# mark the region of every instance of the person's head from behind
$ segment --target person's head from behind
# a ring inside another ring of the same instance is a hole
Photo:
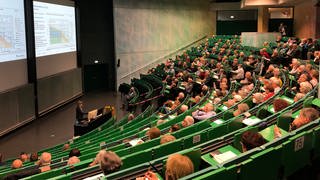
[[[163,144],[174,141],[175,140],[177,139],[173,136],[169,134],[166,134],[162,136],[160,140],[160,144]]]
[[[169,156],[167,161],[166,166],[165,179],[168,180],[176,180],[183,177],[193,173],[194,171],[194,166],[191,160],[186,156],[179,154],[174,154]]]
[[[135,118],[134,114],[131,114],[131,112],[128,116],[128,122],[133,120]]]
[[[63,151],[68,150],[70,147],[71,146],[67,143],[63,145],[62,150]]]
[[[72,149],[69,153],[69,158],[74,156],[78,157],[81,156],[81,153],[79,149],[76,148]]]
[[[180,130],[180,126],[177,124],[175,124],[171,126],[169,131],[170,133]]]
[[[161,132],[157,127],[153,127],[149,129],[146,134],[149,138],[150,140],[153,139],[160,137],[161,133]]]
[[[278,112],[284,109],[289,106],[289,104],[286,100],[278,98],[279,99],[275,99],[273,103],[274,111],[277,112]]]
[[[30,162],[34,162],[38,160],[38,154],[36,153],[32,153],[30,156]]]
[[[188,110],[188,106],[184,104],[182,105],[181,105],[180,109],[180,113],[183,113],[187,111]]]
[[[264,95],[261,93],[257,93],[253,94],[253,103],[258,104],[262,103],[264,99]]]
[[[67,165],[72,165],[76,164],[80,162],[80,160],[77,156],[73,156],[69,158],[67,162]]]
[[[266,141],[261,134],[257,132],[247,131],[242,134],[241,139],[242,148],[243,152],[247,151],[260,146],[266,143]]]
[[[22,162],[26,162],[28,160],[28,156],[27,153],[23,152],[21,152],[20,155],[20,159]]]
[[[302,108],[299,115],[291,124],[291,130],[295,130],[295,129],[299,128],[304,125],[319,118],[319,111],[313,108]]]
[[[13,161],[11,166],[13,170],[14,169],[18,169],[22,167],[23,166],[23,162],[19,159],[17,159]]]
[[[43,152],[41,155],[39,163],[39,166],[49,166],[51,162],[51,154],[47,152]]]
[[[305,96],[305,94],[301,93],[297,93],[294,98],[294,102],[297,102]]]
[[[212,103],[207,103],[204,107],[204,111],[206,112],[210,112],[214,110],[214,107]]]
[[[119,170],[122,165],[122,161],[118,155],[112,151],[106,151],[104,150],[101,155],[100,157],[101,157],[99,164],[100,164],[100,168],[106,176],[108,174],[116,171]]]
[[[194,118],[191,116],[186,116],[182,122],[181,123],[182,127],[185,127],[183,128],[190,126],[194,124]]]

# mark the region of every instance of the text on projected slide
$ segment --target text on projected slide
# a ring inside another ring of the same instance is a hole
[[[0,62],[15,60],[22,59],[26,59],[26,51],[25,28],[24,5],[23,0],[0,0]]]
[[[38,2],[34,1],[34,20],[35,32],[36,54],[37,57],[42,56],[76,51],[76,41],[75,20],[75,16],[74,7]]]

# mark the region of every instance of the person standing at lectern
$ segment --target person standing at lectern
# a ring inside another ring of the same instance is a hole
[[[82,124],[86,124],[86,119],[85,115],[88,114],[84,112],[83,109],[83,103],[82,101],[78,101],[76,109],[76,123],[77,125]]]

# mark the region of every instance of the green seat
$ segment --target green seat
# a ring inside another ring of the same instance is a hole
[[[176,152],[182,150],[182,141],[181,139],[161,145],[157,146],[152,149],[153,153],[153,159],[157,159],[168,155]]]
[[[318,127],[314,129],[313,134],[313,142],[314,156],[317,157],[315,158],[320,157],[320,127]]]
[[[193,147],[202,143],[206,142],[208,139],[207,130],[203,130],[203,131],[196,133],[192,135],[187,136],[182,139],[183,141],[183,145],[184,149]]]
[[[225,168],[223,167],[213,171],[205,174],[198,177],[195,177],[194,180],[217,180],[221,179],[226,180],[237,180],[237,169],[238,169],[236,165],[233,166]]]
[[[122,158],[123,164],[120,169],[121,170],[132,167],[136,165],[144,163],[152,160],[152,150],[150,149],[142,151],[136,153],[130,154]]]
[[[258,111],[256,116],[261,119],[267,118],[270,114],[270,112],[269,112],[267,107],[266,106],[262,106],[264,107],[261,107]]]
[[[291,124],[293,120],[292,116],[292,112],[290,111],[288,112],[282,113],[278,118],[277,122],[277,126],[282,129],[286,131],[289,131],[290,127],[290,123]]]
[[[232,110],[228,110],[224,112],[222,118],[223,120],[227,120],[233,118],[234,117],[233,112]]]
[[[216,127],[209,130],[208,129],[207,135],[208,133],[208,140],[211,140],[222,136],[228,133],[228,124],[226,123],[222,124],[221,124],[217,126]]]
[[[310,131],[305,131],[296,135],[292,137],[287,141],[283,143],[282,163],[284,167],[284,176],[286,177],[292,174],[309,163],[310,159],[310,155],[312,148],[312,130],[308,130]]]
[[[279,146],[279,147],[266,149],[251,156],[251,160],[241,163],[239,178],[239,180],[259,179],[260,180],[269,180],[278,179],[278,175],[281,165],[281,146]]]

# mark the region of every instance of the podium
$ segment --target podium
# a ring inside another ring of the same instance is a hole
[[[106,106],[104,107],[99,109],[95,109],[91,111],[89,111],[86,119],[86,123],[75,123],[74,126],[74,136],[80,136],[85,134],[97,128],[109,120],[112,116],[112,106]]]

